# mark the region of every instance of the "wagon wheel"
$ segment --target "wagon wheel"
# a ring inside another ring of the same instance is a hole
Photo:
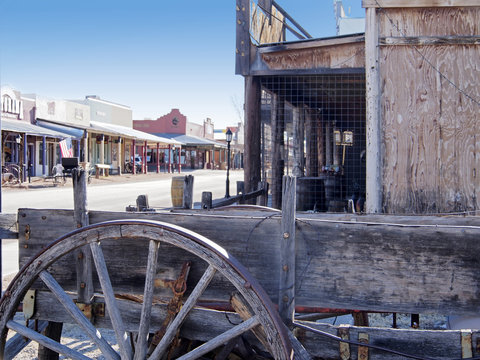
[[[263,334],[261,342],[275,359],[290,359],[292,352],[286,330],[268,296],[257,282],[240,263],[222,248],[209,240],[195,233],[173,225],[153,221],[122,220],[102,223],[83,228],[70,233],[55,241],[31,260],[17,275],[10,285],[0,303],[0,359],[5,357],[6,339],[9,331],[17,332],[23,336],[72,359],[88,359],[76,350],[28,329],[13,319],[16,311],[24,296],[35,280],[40,279],[49,289],[76,323],[90,338],[100,352],[108,359],[147,359],[148,337],[152,332],[152,300],[154,292],[154,278],[159,261],[159,247],[168,246],[185,251],[204,262],[206,268],[176,316],[167,328],[160,342],[148,359],[160,359],[167,349],[178,330],[194,310],[194,306],[207,288],[216,274],[229,282],[243,298],[250,311],[250,317],[243,315],[241,321],[181,357],[187,359],[195,359],[210,351],[251,330],[256,334]],[[78,308],[68,294],[54,278],[49,267],[65,255],[84,245],[90,245],[105,304],[105,312],[109,315],[118,346],[118,352],[99,334],[97,330]],[[115,296],[101,243],[114,243],[125,238],[148,242],[148,252],[145,270],[145,285],[138,326],[135,331],[138,335],[133,346],[128,338],[118,300]]]

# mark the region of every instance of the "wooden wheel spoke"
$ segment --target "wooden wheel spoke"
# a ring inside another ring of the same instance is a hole
[[[12,320],[7,322],[7,327],[12,330],[23,336],[36,342],[60,354],[62,354],[69,358],[77,360],[88,360],[89,358],[74,350],[53,340],[52,339],[37,332],[31,329]]]
[[[147,264],[145,284],[143,302],[137,341],[134,360],[139,360],[144,359],[146,356],[151,314],[153,296],[154,284],[154,277],[156,272],[158,249],[158,242],[151,240],[149,244],[148,262]]]
[[[171,324],[167,328],[165,334],[150,357],[151,360],[159,359],[163,354],[173,339],[177,331],[182,324],[188,314],[195,305],[197,301],[203,293],[213,278],[215,274],[216,270],[210,265],[202,276],[192,292]]]
[[[260,324],[258,316],[253,316],[240,324],[234,327],[220,335],[214,338],[203,344],[197,348],[186,354],[178,358],[177,360],[185,360],[196,359],[201,356],[211,351],[232,339],[239,336],[255,327]]]
[[[92,242],[90,245],[98,276],[103,292],[108,312],[111,318],[112,324],[120,350],[122,360],[123,359],[132,359],[132,348],[128,339],[128,335],[125,329],[117,303],[106,265],[103,253],[98,242]]]
[[[83,314],[80,309],[76,306],[70,297],[69,297],[50,273],[45,270],[40,273],[39,276],[60,302],[77,323],[96,344],[104,354],[106,356],[111,359],[119,359],[119,356]]]

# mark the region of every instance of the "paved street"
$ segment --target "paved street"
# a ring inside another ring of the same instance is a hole
[[[137,196],[143,194],[147,194],[150,206],[162,208],[171,207],[171,177],[179,174],[152,174],[145,175],[125,175],[121,177],[112,176],[98,180],[94,179],[92,184],[88,185],[87,192],[88,208],[92,210],[123,211],[127,205],[135,205]],[[52,187],[50,183],[47,188],[35,188],[35,182],[30,189],[5,189],[2,193],[2,208],[4,213],[11,213],[16,212],[18,208],[48,208],[73,209],[73,191],[70,182],[63,186]],[[197,170],[180,174],[181,175],[194,175],[194,202],[200,202],[202,191],[211,191],[214,199],[220,198],[225,195],[226,171],[214,170]],[[5,275],[17,271],[18,267],[16,242],[6,241],[2,243],[2,274]],[[230,194],[236,194],[236,181],[243,180],[243,171],[230,171]]]

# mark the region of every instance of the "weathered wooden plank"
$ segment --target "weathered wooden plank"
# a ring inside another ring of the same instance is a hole
[[[479,35],[478,27],[480,12],[480,4],[476,7],[447,7],[437,8],[433,7],[425,8],[399,8],[385,9],[377,13],[380,37],[390,36],[401,37],[436,37],[440,36],[444,37],[448,36],[455,37],[470,37]]]
[[[281,267],[279,270],[279,312],[282,319],[286,324],[290,326],[293,320],[295,309],[296,295],[295,291],[296,247],[296,222],[295,218],[296,200],[296,177],[284,176],[283,181],[282,214],[282,222],[281,220],[282,234],[279,238],[280,244]]]
[[[314,69],[343,69],[347,71],[353,68],[365,68],[365,42],[350,43],[334,46],[310,47],[298,49],[273,51],[265,48],[260,50],[260,55],[261,63],[255,63],[255,68],[251,70],[259,74],[267,74],[259,72],[262,70],[271,70],[272,74],[284,70],[307,70],[311,72]]]
[[[260,159],[260,145],[261,141],[260,137],[261,131],[261,85],[260,78],[253,76],[246,76],[245,80],[245,146],[244,155],[245,159],[244,164],[244,174],[245,192],[248,193],[254,191],[259,181],[261,181],[261,176],[260,172],[261,168]],[[256,202],[250,201],[248,202],[253,204]]]
[[[387,352],[372,348],[368,349],[368,359],[373,360],[387,359],[392,360],[401,360],[407,358],[398,354],[399,353],[420,356],[424,358],[443,360],[462,358],[461,345],[461,331],[449,331],[406,329],[396,329],[347,326],[350,339],[356,341],[362,337],[368,336],[368,343],[374,346],[392,350],[397,352],[397,355]],[[339,359],[339,342],[324,335],[300,328],[296,328],[295,334],[312,356],[328,359]],[[320,323],[297,321],[301,325],[333,335],[337,335],[339,327]],[[359,346],[350,346],[352,359],[359,359]],[[474,344],[480,337],[480,331],[473,331],[472,336]],[[473,355],[478,356],[478,351]]]
[[[16,213],[0,213],[0,239],[16,239],[18,238],[17,215]]]
[[[480,36],[418,36],[414,37],[411,36],[407,37],[380,37],[380,45],[392,45],[396,46],[401,45],[417,46],[434,45],[480,45]]]
[[[377,213],[382,211],[382,179],[381,134],[380,95],[380,66],[378,44],[379,38],[377,12],[375,8],[368,8],[366,12],[365,50],[366,54],[365,58],[366,78],[366,130],[367,134],[366,153],[366,202],[365,207],[367,213]]]
[[[423,46],[420,53],[411,47],[382,47],[382,78],[385,79],[382,91],[382,109],[384,141],[384,211],[395,213],[424,213],[469,211],[476,209],[475,183],[476,155],[476,133],[478,117],[477,105],[460,91],[478,97],[478,91],[474,85],[480,81],[480,74],[475,69],[475,62],[480,54],[480,47],[461,45],[454,46]],[[406,80],[411,91],[405,92],[399,91],[397,83]],[[461,91],[445,79],[455,79],[456,84],[461,85]],[[427,64],[425,59],[434,64],[439,71]]]
[[[181,328],[181,336],[202,341],[206,340],[228,330],[235,324],[239,323],[241,319],[237,314],[194,307]],[[47,291],[37,291],[37,297],[38,301],[34,318],[41,319],[54,319],[66,323],[73,323],[72,318],[59,302]],[[142,303],[140,302],[122,299],[117,299],[127,331],[132,332],[137,332],[139,328],[139,324],[141,316]],[[159,330],[167,313],[167,304],[155,297],[152,309],[150,327],[152,333]],[[93,324],[98,328],[111,329],[111,320],[107,311],[103,314],[94,316],[92,320]],[[93,303],[98,304],[103,304],[103,298],[99,298],[95,297]]]
[[[414,313],[435,312],[457,314],[469,314],[478,312],[480,284],[476,274],[480,266],[474,255],[480,252],[478,239],[479,217],[446,217],[372,216],[300,214],[297,223],[296,290],[296,305]],[[276,240],[282,236],[280,217],[271,212],[253,212],[249,210],[244,218],[239,215],[229,216],[227,211],[179,213],[136,214],[105,212],[90,212],[90,222],[136,217],[173,223],[199,233],[223,246],[245,266],[261,284],[274,302],[278,302],[278,270],[281,266],[280,245]],[[140,241],[110,242],[103,240],[102,247],[112,261],[109,265],[109,272],[123,275],[112,279],[115,288],[122,292],[144,293],[137,284],[144,284],[144,276],[147,259],[147,246]],[[188,259],[183,252],[165,247],[158,253],[166,256],[159,261],[161,278],[175,278],[182,265],[183,260]],[[204,294],[207,299],[224,299],[228,283],[221,279],[215,279]],[[53,269],[63,286],[69,287],[72,271],[70,262],[58,262],[59,268]],[[189,277],[194,284],[207,267],[197,261],[192,267]],[[22,210],[26,215],[23,221],[49,214],[44,210]],[[51,226],[43,220],[32,225],[32,234],[41,234],[43,228]],[[21,258],[27,258],[29,249],[21,249]],[[63,220],[59,216],[47,215],[61,224]],[[422,227],[421,222],[431,225]],[[46,244],[39,243],[38,248]],[[39,242],[48,240],[40,238]]]
[[[480,4],[478,0],[417,0],[413,1],[409,0],[362,0],[362,6],[365,8],[411,8],[420,7],[424,8],[431,7],[480,7]]]
[[[250,54],[251,48],[249,28],[250,26],[250,9],[248,0],[236,0],[236,64],[235,73],[239,75],[248,75],[250,68]]]

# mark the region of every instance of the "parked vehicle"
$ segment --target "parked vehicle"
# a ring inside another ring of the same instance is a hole
[[[130,160],[125,162],[125,164],[124,169],[125,173],[132,173],[133,171],[133,157],[131,157]],[[140,157],[141,156],[135,156],[135,164],[137,174],[142,172],[142,161]]]

